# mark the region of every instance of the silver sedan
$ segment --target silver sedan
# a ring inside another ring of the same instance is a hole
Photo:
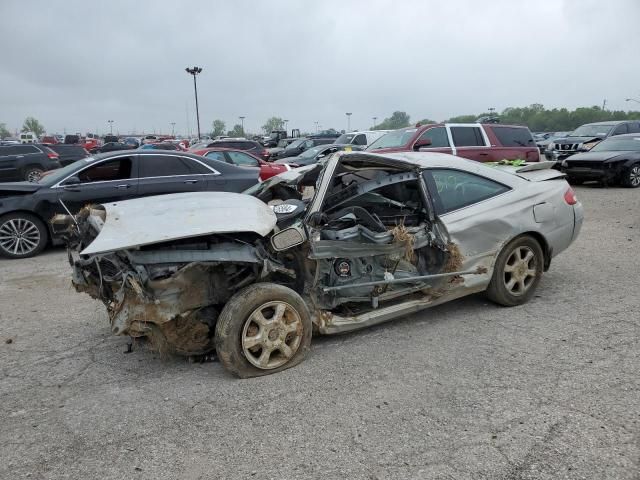
[[[363,328],[484,290],[492,301],[509,307],[528,302],[554,257],[567,248],[579,234],[584,211],[562,173],[550,168],[551,162],[514,166],[488,165],[443,154],[418,152],[393,154],[335,153],[325,163],[294,169],[256,185],[243,195],[231,193],[186,193],[100,205],[67,222],[76,250],[72,255],[75,288],[105,302],[114,334],[154,337],[154,343],[181,354],[196,355],[216,350],[223,365],[237,376],[246,377],[273,373],[300,363],[309,348],[312,333],[331,334]],[[313,186],[313,196],[305,201],[299,193]]]

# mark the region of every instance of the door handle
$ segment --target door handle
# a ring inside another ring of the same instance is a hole
[[[16,156],[16,158],[22,158],[25,156],[23,155],[20,155]]]
[[[481,153],[478,155],[483,156],[487,156],[490,154],[486,153]]]
[[[128,184],[121,184],[116,186],[117,189],[128,189],[132,186]]]
[[[199,181],[195,179],[191,179],[189,180],[185,180],[184,183],[187,184],[195,184]]]

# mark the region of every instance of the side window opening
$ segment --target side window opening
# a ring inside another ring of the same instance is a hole
[[[132,162],[131,158],[119,158],[113,160],[104,162],[86,169],[78,174],[79,179],[83,183],[118,180],[123,180],[131,178]]]
[[[466,126],[462,127],[451,127],[451,130],[453,142],[457,147],[474,146],[485,146],[485,144],[480,127],[469,127]]]
[[[424,172],[425,180],[433,197],[435,210],[438,215],[445,214],[480,202],[509,191],[509,187],[481,176],[457,170],[447,169],[431,169]]]
[[[418,142],[423,139],[427,139],[431,140],[431,144],[426,148],[443,148],[450,147],[449,141],[445,127],[435,127],[427,130],[421,135],[417,141]]]

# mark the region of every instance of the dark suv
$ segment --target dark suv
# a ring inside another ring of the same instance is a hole
[[[499,161],[505,159],[520,159],[535,163],[540,160],[539,151],[530,131],[527,127],[512,125],[471,123],[473,124],[431,124],[395,130],[383,135],[365,149],[375,153],[411,151],[425,151],[452,154],[461,157],[483,162]]]
[[[82,145],[78,144],[52,144],[47,147],[55,152],[59,155],[59,161],[62,166],[65,166],[83,158],[87,158],[90,154]]]
[[[246,151],[254,156],[266,161],[269,160],[270,155],[266,148],[257,141],[242,139],[222,139],[211,142],[206,145],[206,148],[220,148]]]
[[[614,136],[630,133],[640,133],[640,121],[636,120],[632,121],[615,121],[591,123],[580,126],[564,138],[555,139],[547,145],[545,152],[545,156],[547,160],[560,162],[570,156],[579,152],[584,152],[588,151],[604,139]]]
[[[0,146],[0,181],[37,181],[45,171],[60,168],[59,155],[47,146],[39,144],[22,144],[20,145],[6,145]]]

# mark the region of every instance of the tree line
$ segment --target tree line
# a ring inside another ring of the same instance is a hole
[[[640,111],[606,110],[598,106],[584,107],[579,107],[573,110],[562,108],[547,109],[541,104],[534,104],[524,107],[509,107],[498,113],[486,112],[455,116],[443,121],[450,123],[471,123],[482,117],[497,116],[501,124],[527,125],[531,131],[571,131],[583,124],[596,122],[622,120],[640,120]],[[403,128],[411,125],[410,117],[406,112],[396,111],[392,115],[373,127],[373,129],[394,129]],[[429,119],[425,119],[415,122],[420,124],[437,123]]]

